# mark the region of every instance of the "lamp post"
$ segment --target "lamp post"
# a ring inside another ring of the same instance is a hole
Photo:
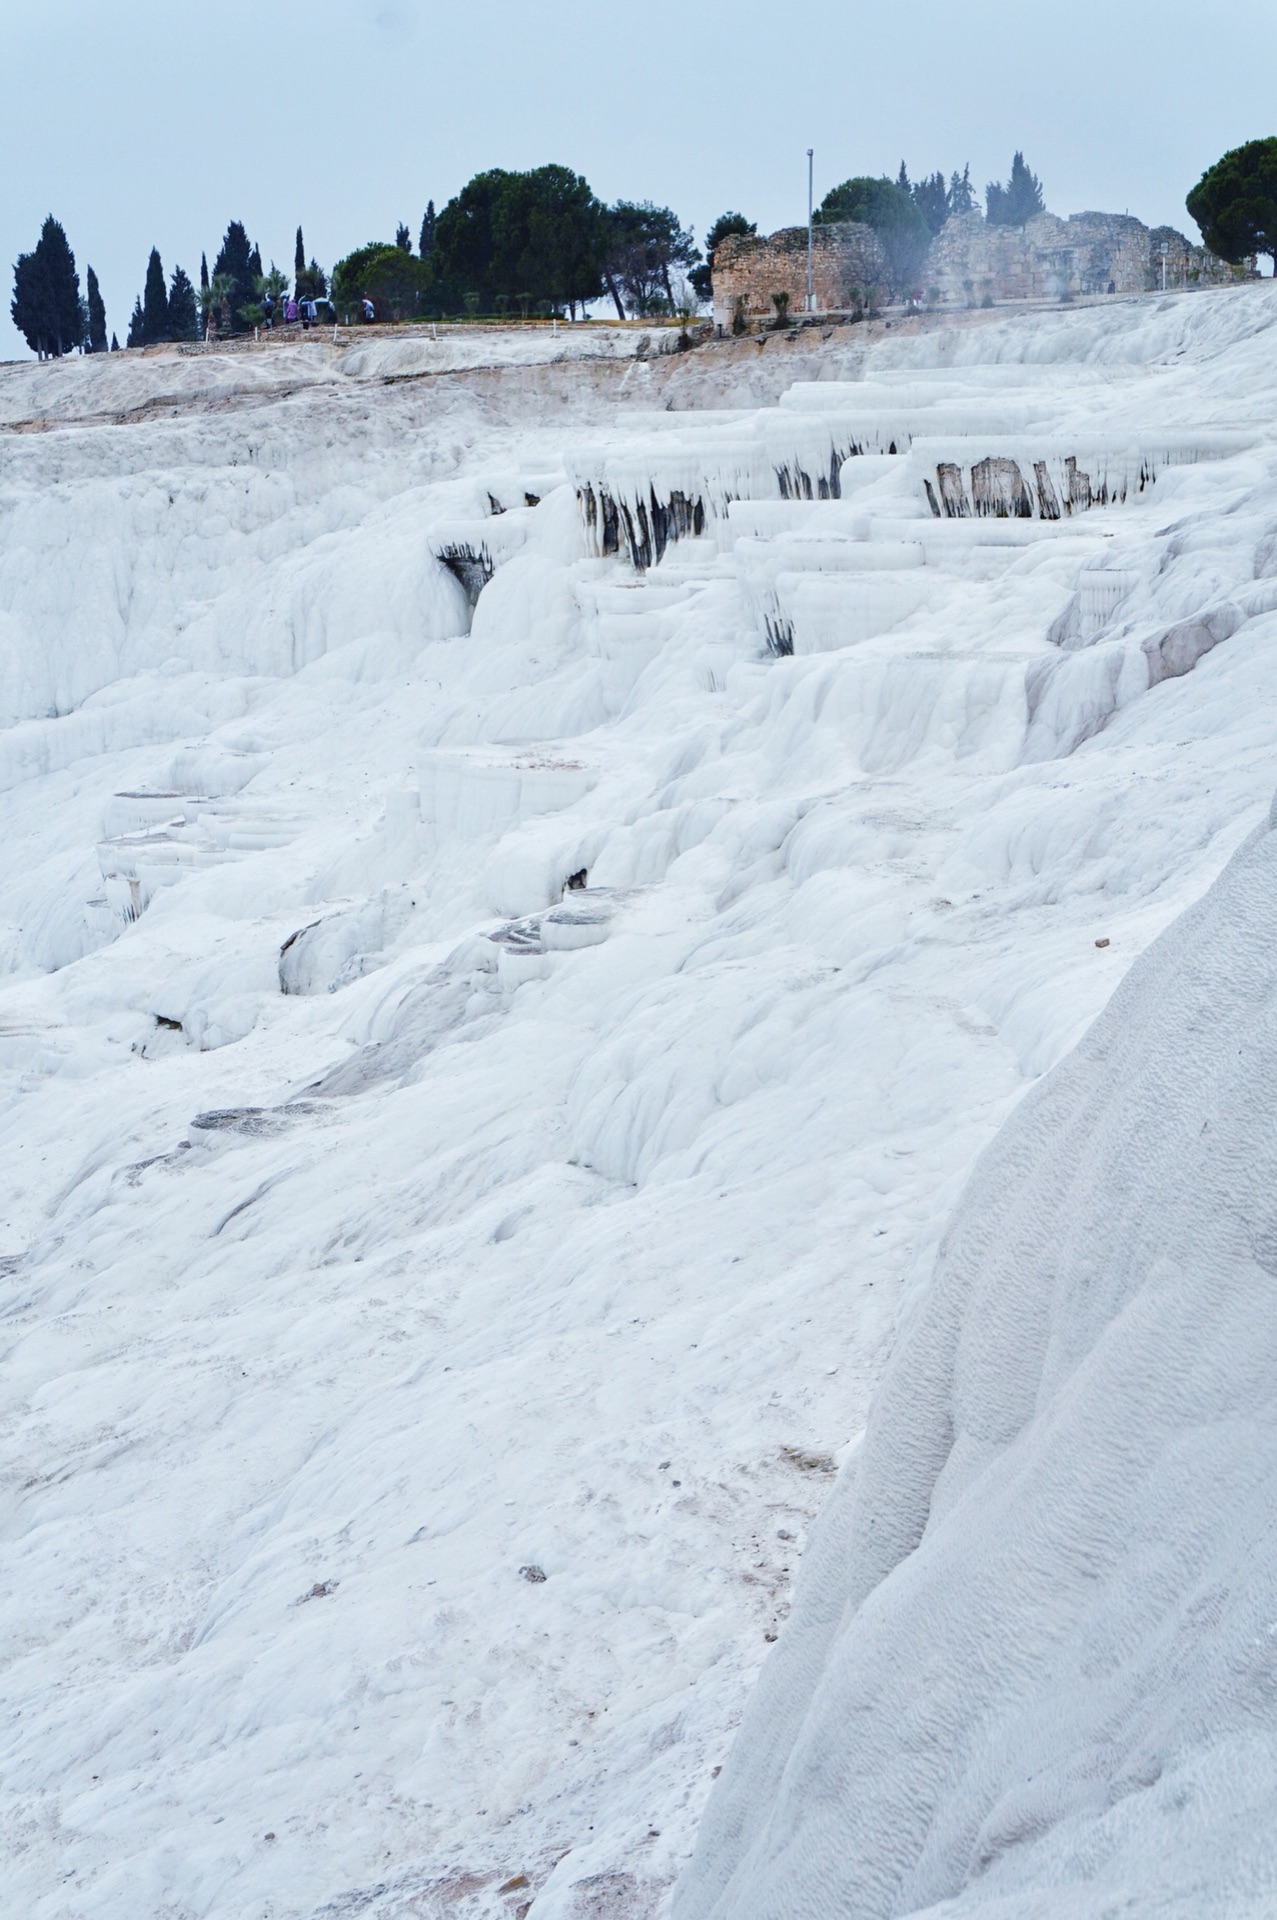
[[[814,311],[813,276],[813,149],[808,149],[808,190],[806,310],[809,314]]]

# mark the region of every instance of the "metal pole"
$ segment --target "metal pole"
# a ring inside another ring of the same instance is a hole
[[[808,165],[807,267],[806,310],[809,314],[814,311],[813,278],[813,149],[807,149]]]

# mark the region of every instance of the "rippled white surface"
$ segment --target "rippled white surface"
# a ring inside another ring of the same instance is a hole
[[[1273,782],[1277,553],[1271,292],[1251,289],[1032,317],[898,341],[794,349],[795,378],[836,377],[827,414],[812,389],[758,421],[761,374],[732,348],[662,369],[520,370],[386,385],[377,366],[276,381],[210,372],[175,396],[163,362],[75,366],[74,424],[51,369],[0,372],[0,412],[42,427],[0,439],[0,959],[0,1255],[5,1256],[4,1879],[30,1915],[500,1914],[661,1914],[770,1639],[781,1628],[805,1530],[862,1429],[903,1308],[927,1299],[937,1239],[976,1156],[1030,1084],[1073,1045],[1150,940],[1205,889],[1264,810]],[[904,449],[840,502],[712,520],[644,576],[590,550],[573,485],[663,472],[672,484],[776,492],[775,458],[834,450],[860,378],[999,434],[1060,445],[1213,433],[1221,456],[1164,468],[1141,496],[1000,545],[1007,524],[934,522]],[[487,536],[497,568],[474,608],[436,550]],[[855,553],[914,543],[925,564],[857,571]],[[767,652],[771,613],[793,623],[792,657]],[[652,417],[662,397],[718,410]]]

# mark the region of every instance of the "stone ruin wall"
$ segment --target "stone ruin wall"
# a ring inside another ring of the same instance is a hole
[[[1169,226],[1161,226],[1151,231],[1152,255],[1152,286],[1161,288],[1161,270],[1160,243],[1167,243],[1166,274],[1166,290],[1189,285],[1223,285],[1254,276],[1259,271],[1254,256],[1244,267],[1234,267],[1202,247],[1195,246],[1181,233]]]
[[[1151,231],[1133,216],[1086,212],[1063,219],[1048,213],[1038,215],[1021,228],[992,227],[976,212],[951,218],[933,242],[922,270],[926,293],[946,305],[975,306],[991,300],[1058,300],[1083,294],[1140,294],[1160,286],[1160,240],[1168,241],[1167,285],[1225,283],[1235,277],[1234,271],[1169,227]]]
[[[1133,216],[1086,212],[1063,219],[1045,212],[1019,228],[990,225],[978,211],[952,217],[934,239],[918,275],[918,285],[930,305],[967,307],[1033,300],[1057,301],[1090,294],[1130,295],[1158,289],[1161,284],[1161,243],[1167,243],[1166,288],[1226,284],[1247,276],[1247,269],[1230,267],[1171,227],[1149,229]],[[776,317],[775,293],[788,293],[791,316],[805,310],[807,228],[790,228],[768,237],[733,236],[723,241],[715,255],[713,282],[714,322],[721,332]],[[813,289],[817,312],[855,311],[871,290],[886,293],[889,277],[881,245],[872,230],[854,222],[815,227],[813,234]]]
[[[716,248],[713,275],[713,310],[716,327],[730,333],[739,315],[744,322],[776,318],[775,294],[789,294],[789,313],[796,316],[806,310],[807,228],[784,229],[768,237],[748,235],[729,236]],[[853,309],[873,289],[886,287],[886,261],[878,238],[871,228],[854,222],[814,227],[812,237],[813,294],[816,311],[833,312]]]

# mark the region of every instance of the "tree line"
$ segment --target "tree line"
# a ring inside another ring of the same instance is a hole
[[[292,275],[264,262],[242,221],[230,221],[210,272],[202,254],[198,289],[180,264],[166,277],[159,248],[152,248],[126,334],[129,347],[251,331],[286,311],[289,300],[316,302],[345,321],[358,316],[367,300],[378,318],[575,314],[605,296],[621,319],[691,311],[710,294],[709,264],[674,210],[648,201],[600,202],[582,176],[558,165],[523,172],[494,169],[477,175],[438,213],[429,201],[414,245],[409,226],[400,222],[393,242],[371,242],[339,260],[330,279],[306,249],[298,227]],[[105,313],[96,275],[89,266],[83,296],[73,253],[61,224],[50,214],[35,248],[16,262],[11,314],[32,350],[41,357],[108,350]],[[710,247],[725,230],[752,230],[740,215],[724,215],[709,232]]]
[[[725,213],[709,228],[703,253],[674,210],[648,201],[599,201],[583,176],[557,164],[520,172],[493,168],[477,175],[437,213],[428,201],[415,244],[409,226],[399,222],[394,241],[367,243],[339,260],[330,278],[307,252],[298,226],[291,275],[264,261],[242,221],[230,221],[210,271],[202,254],[198,289],[180,264],[166,277],[159,250],[152,247],[126,335],[130,347],[252,330],[287,309],[288,301],[321,303],[343,321],[359,315],[367,301],[378,319],[571,315],[605,298],[621,320],[691,312],[711,295],[714,251],[727,236],[757,231],[738,211]],[[978,211],[970,167],[911,180],[903,160],[897,178],[855,176],[830,190],[813,216],[818,223],[860,221],[879,233],[895,286],[912,285],[930,242],[950,218]],[[84,292],[65,230],[50,213],[34,248],[15,262],[11,317],[40,358],[114,349],[95,269],[87,267]],[[1208,169],[1185,202],[1212,252],[1237,265],[1258,252],[1271,253],[1277,273],[1277,137],[1234,148]],[[984,187],[985,218],[992,225],[1019,226],[1045,209],[1040,181],[1017,150],[1007,180]]]
[[[127,340],[128,347],[194,339],[212,330],[220,334],[251,331],[284,305],[292,287],[294,300],[323,299],[327,293],[327,277],[312,257],[308,263],[302,229],[297,228],[292,278],[272,263],[264,271],[260,247],[250,241],[244,222],[231,221],[209,273],[206,253],[201,255],[198,293],[181,266],[176,267],[166,294],[161,258],[156,248],[151,251],[143,294],[135,303]]]
[[[261,324],[268,311],[282,304],[291,286],[297,299],[324,299],[328,290],[327,277],[312,257],[308,262],[301,227],[297,229],[293,277],[274,266],[264,272],[260,248],[251,242],[243,222],[231,221],[209,274],[206,254],[201,256],[198,290],[181,264],[166,278],[159,249],[151,248],[141,293],[136,297],[125,344],[130,348],[202,338],[211,328],[219,333],[244,333]],[[11,314],[15,325],[39,358],[58,357],[75,350],[92,353],[118,349],[118,338],[113,332],[108,340],[104,305],[94,268],[88,265],[83,296],[75,260],[62,224],[49,214],[35,248],[16,261]]]
[[[475,176],[438,214],[429,202],[414,254],[410,229],[401,223],[394,242],[370,242],[339,261],[332,274],[331,300],[342,318],[355,314],[367,298],[380,318],[575,315],[600,298],[610,300],[620,320],[693,310],[703,295],[697,275],[705,263],[693,235],[672,209],[647,201],[600,202],[583,176],[557,164],[524,171],[491,169]]]

